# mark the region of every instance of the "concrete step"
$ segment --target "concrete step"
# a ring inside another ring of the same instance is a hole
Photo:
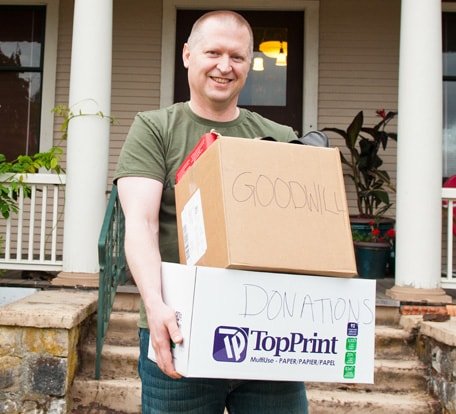
[[[397,326],[399,325],[400,317],[400,312],[398,306],[383,306],[377,304],[376,309],[376,325]]]
[[[128,378],[106,379],[98,381],[90,378],[82,377],[77,377],[74,381],[71,392],[72,408],[71,414],[141,414],[141,381],[137,378]]]
[[[123,346],[119,345],[105,344],[102,351],[101,368],[101,378],[105,379],[124,378],[138,378],[137,366],[139,355],[139,350],[138,346]],[[94,375],[96,354],[96,344],[92,342],[84,345],[82,351],[82,359],[79,372],[83,375],[92,376]]]
[[[138,333],[138,328],[137,324],[139,320],[139,312],[121,311],[115,311],[111,313],[105,340],[105,344],[109,344],[131,346],[138,346],[139,342]],[[96,337],[96,324],[93,324],[92,337]]]
[[[437,414],[441,413],[440,403],[426,393],[418,393],[413,391],[405,393],[384,393],[360,391],[333,390],[309,389],[307,393],[309,402],[309,414],[316,414],[391,414]]]
[[[113,311],[139,312],[140,303],[140,297],[136,286],[120,286],[115,296],[113,307]]]
[[[352,389],[371,389],[388,391],[423,390],[427,390],[426,367],[419,360],[388,360],[376,359],[374,365],[374,384],[333,384],[332,387]],[[136,347],[126,347],[107,344],[103,349],[101,370],[103,378],[115,378],[120,375],[125,376],[137,377],[137,361],[139,353]],[[93,372],[95,364],[95,349],[92,345],[85,348],[83,369],[81,370],[86,373]],[[316,386],[325,388],[327,384],[321,383]]]
[[[376,358],[399,359],[413,359],[417,357],[414,348],[415,338],[413,334],[399,327],[382,325],[377,325],[375,328],[375,352]]]
[[[440,403],[425,393],[410,392],[400,393],[386,393],[346,390],[329,390],[315,389],[308,387],[307,392],[309,403],[309,413],[314,414],[402,414],[406,413],[421,414],[434,414],[441,413]],[[74,380],[71,397],[73,402],[71,414],[91,414],[95,413],[104,414],[112,413],[121,414],[141,414],[141,404],[140,400],[141,386],[139,379],[125,378],[99,381],[88,378],[79,377]]]
[[[410,390],[427,392],[426,366],[417,360],[381,360],[375,359],[374,384],[359,384],[337,383],[305,383],[309,389],[330,390],[364,391],[367,392],[407,392]]]
[[[411,390],[420,390],[424,391],[427,389],[426,368],[418,359],[397,359],[393,360],[376,358],[374,365],[375,370],[374,377],[374,384],[331,384],[329,388],[334,388],[352,390],[361,390],[382,391],[387,392],[394,391],[399,392]],[[103,348],[101,371],[102,378],[107,378],[128,377],[137,378],[137,362],[139,355],[139,351],[137,346],[122,346],[106,344]],[[91,376],[94,371],[95,361],[95,344],[91,343],[86,345],[83,350],[83,359],[81,372]],[[325,389],[329,385],[324,383],[313,383],[308,385],[314,388]]]

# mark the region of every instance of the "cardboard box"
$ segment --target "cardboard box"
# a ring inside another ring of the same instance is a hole
[[[225,137],[219,137],[200,157],[175,186],[179,244],[180,262],[186,264],[230,268],[351,277],[357,273],[339,150],[276,142]]]
[[[184,340],[172,350],[176,370],[184,376],[191,377],[359,383],[373,383],[375,331],[375,280],[307,276],[223,269],[162,263],[162,288],[164,301],[176,311],[177,318]],[[153,349],[149,345],[149,357],[154,359]]]

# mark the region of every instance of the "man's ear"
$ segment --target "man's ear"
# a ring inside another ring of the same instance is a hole
[[[189,64],[189,62],[190,52],[189,47],[187,43],[185,43],[183,47],[182,57],[183,59],[183,63],[185,68],[188,68]]]

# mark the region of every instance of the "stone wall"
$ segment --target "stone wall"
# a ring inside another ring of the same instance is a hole
[[[456,414],[456,348],[446,345],[424,335],[420,335],[418,340],[420,357],[430,368],[430,372],[429,383],[431,391],[437,396],[448,414]]]
[[[85,329],[86,321],[96,311],[97,291],[71,291],[55,290],[53,291],[43,291],[0,308],[0,414],[43,413],[61,414],[69,412],[69,393],[78,362],[78,343]]]
[[[456,414],[456,318],[454,317],[442,322],[433,322],[423,321],[421,317],[415,318],[409,317],[408,320],[403,318],[400,322],[404,328],[416,329],[417,335],[416,347],[419,358],[426,364],[429,370],[428,375],[428,379],[430,391],[440,400],[444,414]]]

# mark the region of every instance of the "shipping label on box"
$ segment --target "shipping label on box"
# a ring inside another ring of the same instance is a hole
[[[193,377],[359,383],[373,383],[375,331],[375,280],[353,279],[308,276],[213,268],[162,263],[163,296],[166,303],[175,309],[184,339],[183,344],[174,347],[173,356],[176,369],[184,376]],[[150,346],[150,356],[153,360],[153,350]]]

